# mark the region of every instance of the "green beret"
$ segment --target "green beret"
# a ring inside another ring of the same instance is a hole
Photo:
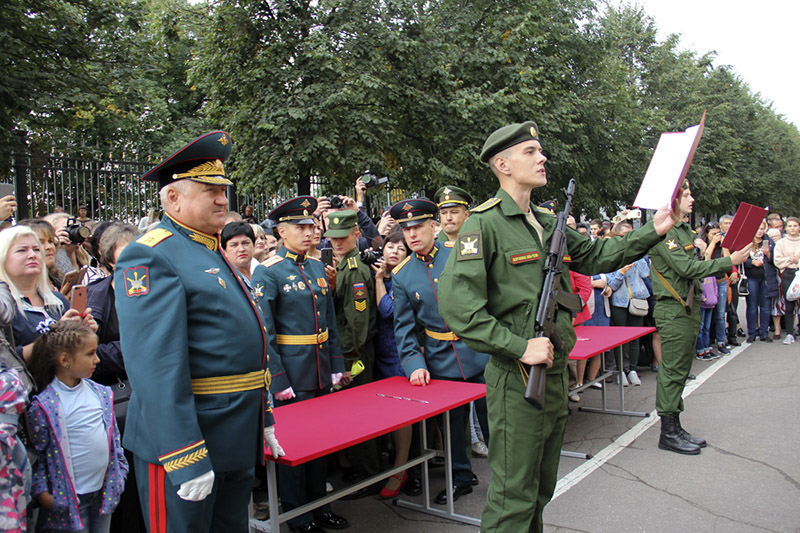
[[[355,211],[349,210],[332,211],[328,216],[328,225],[327,230],[324,234],[325,237],[342,238],[348,236],[353,228],[357,226],[357,215]]]
[[[460,205],[467,207],[472,203],[472,197],[464,189],[454,186],[444,186],[437,191],[433,197],[439,208],[448,207],[452,207]]]
[[[538,135],[538,128],[534,122],[530,121],[519,124],[513,124],[505,126],[493,132],[486,140],[480,156],[481,161],[485,163],[494,155],[510,147],[523,142],[533,140],[539,140]]]

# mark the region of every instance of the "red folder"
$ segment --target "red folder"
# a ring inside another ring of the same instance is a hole
[[[730,227],[723,240],[721,246],[733,251],[739,250],[752,243],[761,223],[766,218],[767,210],[741,201]]]

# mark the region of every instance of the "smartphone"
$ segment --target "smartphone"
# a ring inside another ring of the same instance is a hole
[[[333,266],[333,253],[332,248],[321,248],[321,258],[323,263],[327,266]]]
[[[14,185],[10,183],[0,183],[0,198],[6,197],[6,196],[10,195],[14,195],[15,191],[14,190]]]
[[[82,314],[85,312],[87,305],[87,289],[86,285],[74,285],[71,291],[70,300],[71,308],[76,310]]]

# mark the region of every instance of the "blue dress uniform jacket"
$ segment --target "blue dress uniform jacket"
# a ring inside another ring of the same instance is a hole
[[[413,253],[393,270],[394,322],[398,353],[405,373],[409,378],[416,369],[426,369],[435,377],[467,379],[483,372],[489,357],[486,353],[477,352],[455,337],[451,340],[441,340],[453,335],[439,312],[438,297],[438,285],[440,276],[452,250],[447,244],[437,241],[428,255]],[[424,355],[420,345],[420,336],[424,339]],[[424,329],[418,337],[418,324]]]
[[[234,269],[220,252],[217,237],[194,230],[166,216],[161,224],[126,247],[115,267],[116,306],[119,319],[123,357],[132,388],[123,445],[144,461],[163,466],[170,482],[175,486],[211,470],[222,472],[252,468],[257,460],[263,460],[263,428],[274,423],[264,384],[235,392],[214,393],[219,382],[197,379],[260,374],[267,381],[267,340],[260,310]],[[206,383],[204,391],[197,387],[199,383]]]
[[[259,265],[254,271],[251,282],[265,314],[271,356],[268,364],[272,375],[271,392],[277,393],[292,387],[294,391],[315,391],[329,388],[331,384],[331,373],[344,372],[341,346],[335,317],[333,300],[322,263],[316,259],[293,253],[282,246],[277,254],[268,260],[267,266]],[[311,342],[311,337],[317,338],[320,342]]]

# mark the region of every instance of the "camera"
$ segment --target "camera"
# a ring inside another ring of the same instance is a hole
[[[68,218],[65,228],[69,236],[71,243],[77,245],[83,243],[89,236],[91,232],[89,228],[75,218]]]
[[[372,250],[365,250],[360,253],[361,260],[365,265],[370,266],[375,263],[382,258],[382,247]]]
[[[343,200],[341,196],[334,194],[335,195],[331,195],[328,199],[330,204],[331,209],[339,209],[343,207]]]
[[[367,188],[371,188],[376,187],[383,184],[388,183],[389,180],[388,177],[383,177],[379,178],[373,174],[366,174],[361,177],[362,181]]]

